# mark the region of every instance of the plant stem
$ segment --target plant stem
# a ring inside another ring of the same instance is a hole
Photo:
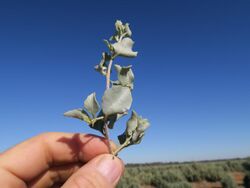
[[[118,42],[122,42],[121,41],[123,38],[124,37],[127,35],[127,32],[126,32],[122,34],[119,39]]]
[[[117,156],[115,155],[119,155],[118,154],[122,149],[128,145],[132,136],[131,136],[121,145],[120,146],[120,147],[115,150],[113,154],[113,155]]]
[[[106,77],[106,89],[109,89],[110,87],[110,77],[111,69],[113,61],[113,58],[111,58],[111,59],[108,66]]]
[[[109,136],[108,124],[106,120],[104,127],[105,135],[105,136],[108,142],[108,145],[109,153],[113,155],[113,151],[112,150],[110,141]]]
[[[107,117],[103,118],[105,119],[104,129],[105,133],[105,138],[106,138],[108,142],[108,147],[110,155],[111,154],[113,154],[110,141],[109,134],[108,126]],[[113,56],[110,60],[108,67],[107,73],[106,76],[106,90],[110,88],[110,77],[111,69],[113,61]]]
[[[104,119],[104,116],[99,116],[101,117],[98,117],[94,119],[95,121],[99,120]]]
[[[104,119],[104,116],[100,116],[102,117],[98,117],[91,120],[91,126],[93,127],[96,121],[103,119]]]

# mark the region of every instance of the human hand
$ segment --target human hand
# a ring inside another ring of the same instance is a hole
[[[102,188],[106,188],[115,187],[119,180],[124,170],[124,166],[121,160],[108,154],[108,144],[105,139],[97,136],[91,135],[63,133],[46,133],[32,138],[8,150],[0,155],[0,186],[6,188],[43,188],[50,187],[54,188],[58,187],[67,188],[91,188],[95,187]]]

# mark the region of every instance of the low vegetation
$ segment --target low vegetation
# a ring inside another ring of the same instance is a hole
[[[211,161],[195,162],[181,163],[173,163],[169,164],[163,163],[143,164],[139,164],[127,165],[125,173],[123,177],[119,183],[117,187],[120,188],[189,188],[196,187],[201,182],[206,182],[208,186],[210,184],[208,183],[217,182],[220,188],[237,188],[238,186],[243,187],[250,188],[250,158],[245,159],[237,159],[231,160]]]

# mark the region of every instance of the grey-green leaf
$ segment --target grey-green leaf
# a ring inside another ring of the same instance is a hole
[[[124,30],[124,26],[122,22],[120,21],[122,20],[116,20],[115,25],[116,31],[118,32],[122,32]]]
[[[89,126],[94,129],[100,131],[104,136],[104,125],[105,123],[103,119],[99,119],[101,120],[98,120],[93,124]],[[102,111],[100,111],[97,117],[105,116],[104,115]]]
[[[113,129],[115,122],[128,113],[124,113],[122,114],[115,114],[108,116],[108,120],[109,122],[108,127],[111,129]]]
[[[137,127],[138,122],[137,119],[137,115],[135,111],[132,111],[132,114],[130,118],[127,122],[126,134],[127,136],[131,136],[136,129]]]
[[[144,132],[140,133],[136,131],[135,131],[133,135],[131,140],[131,144],[139,144],[141,141],[145,133]]]
[[[113,45],[109,43],[109,41],[104,39],[104,42],[112,53],[114,50],[114,49]]]
[[[105,52],[102,53],[102,58],[99,64],[94,67],[96,71],[100,72],[101,74],[105,76],[107,72],[107,66],[106,62],[110,60],[111,58],[112,57]]]
[[[123,144],[126,140],[127,138],[125,133],[124,133],[120,135],[119,134],[118,139],[120,144]]]
[[[138,117],[138,124],[137,131],[140,132],[144,132],[150,125],[149,121],[146,119],[141,118],[143,117]]]
[[[108,116],[114,114],[122,114],[126,112],[130,109],[132,102],[132,97],[130,89],[126,87],[118,86],[114,86],[111,88],[106,90],[102,99],[102,109],[104,114]]]
[[[138,53],[138,52],[133,51],[132,48],[133,48],[134,42],[131,38],[127,37],[124,38],[120,41],[117,42],[113,44],[110,44],[106,42],[106,43],[111,50],[112,51],[116,53],[114,54],[120,55],[118,56],[131,57],[136,57]]]
[[[130,31],[129,23],[126,23],[125,26],[125,30],[127,34],[128,37],[131,37],[132,33],[131,29]]]
[[[84,121],[89,124],[90,122],[91,124],[91,119],[85,111],[81,109],[73,109],[75,110],[71,110],[64,113],[64,116],[76,118]]]
[[[123,86],[126,86],[132,89],[133,89],[134,75],[131,68],[132,67],[131,65],[129,66],[122,67],[119,65],[116,64],[114,65],[118,75],[118,79],[119,83]]]
[[[131,145],[138,144],[140,143],[145,133],[145,131],[149,126],[149,121],[146,119],[142,118],[142,117],[137,115],[137,113],[133,110],[130,118],[127,122],[127,127],[125,132],[119,136],[118,137],[120,144],[122,144],[126,142],[126,147]]]
[[[93,118],[96,117],[96,113],[98,112],[100,107],[99,106],[98,102],[96,98],[96,94],[94,93],[93,93],[89,95],[84,102],[84,106],[87,111],[91,114]]]

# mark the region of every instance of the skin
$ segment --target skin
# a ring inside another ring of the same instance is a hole
[[[89,188],[96,187],[101,187],[106,188],[115,187],[124,170],[124,166],[121,160],[108,154],[108,143],[104,138],[93,135],[83,134],[59,133],[44,133],[21,143],[14,147],[0,154],[0,183],[1,187],[9,188],[42,188],[51,187],[76,188],[85,187]],[[112,144],[112,148],[115,149],[115,144]]]

